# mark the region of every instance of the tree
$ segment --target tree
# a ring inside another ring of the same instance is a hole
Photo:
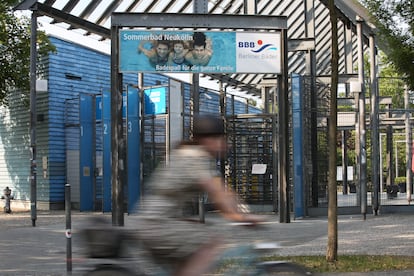
[[[384,1],[382,0],[359,0],[369,11],[372,16],[373,21],[379,32],[377,36],[378,43],[385,52],[388,58],[400,75],[404,77],[407,84],[411,90],[414,90],[414,1],[410,0]]]
[[[22,90],[28,99],[30,84],[29,72],[30,74],[30,19],[24,16],[18,17],[13,13],[13,8],[18,2],[18,0],[4,0],[0,2],[0,105],[7,105],[7,94],[16,89]],[[54,46],[50,42],[45,33],[39,31],[37,38],[38,57],[40,58],[55,50]]]
[[[328,150],[329,154],[328,157],[329,161],[328,194],[328,239],[326,255],[326,260],[329,262],[333,262],[337,260],[338,242],[337,207],[337,194],[336,171],[336,159],[337,155],[336,148],[337,122],[337,105],[338,73],[338,62],[339,58],[338,43],[338,18],[335,5],[334,0],[328,0],[328,7],[330,15],[331,29],[331,76],[330,99],[328,131]]]

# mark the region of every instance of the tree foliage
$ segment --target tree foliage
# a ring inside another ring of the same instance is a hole
[[[369,10],[375,23],[376,27],[378,27],[379,33],[377,36],[378,41],[383,46],[389,60],[401,76],[405,77],[407,84],[411,90],[414,90],[414,1],[410,0],[360,0],[363,5]]]
[[[14,14],[13,7],[19,2],[16,0],[2,0],[0,3],[0,105],[7,104],[7,94],[16,89],[24,91],[28,95],[30,84],[30,18],[24,16],[19,17]],[[39,31],[37,37],[37,49],[39,58],[48,54],[48,52],[56,50],[50,42],[45,33]]]

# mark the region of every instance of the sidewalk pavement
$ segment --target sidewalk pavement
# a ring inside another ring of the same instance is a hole
[[[66,258],[67,239],[65,235],[65,226],[66,218],[64,211],[37,211],[36,227],[32,226],[29,212],[15,212],[11,214],[0,213],[0,275],[82,275],[81,270],[87,268],[84,245],[78,231],[94,216],[104,216],[111,222],[111,215],[99,213],[84,213],[77,211],[72,211],[72,236],[71,240],[73,273],[67,273]],[[414,256],[414,215],[402,214],[388,214],[376,216],[368,215],[365,221],[360,215],[350,216],[339,216],[338,221],[338,254],[358,254]],[[263,215],[266,222],[266,227],[252,230],[244,227],[236,227],[221,219],[217,214],[209,213],[206,216],[206,227],[220,227],[220,232],[229,237],[229,242],[238,243],[257,241],[267,241],[278,242],[282,247],[277,254],[284,255],[325,255],[327,240],[327,218],[309,218],[294,220],[290,223],[279,223],[278,215],[270,214]],[[377,275],[381,276],[390,275],[403,276],[414,275],[414,271],[383,271],[385,272],[355,273],[324,273],[323,276],[370,276]],[[125,215],[125,228],[132,229],[134,225],[135,215]]]

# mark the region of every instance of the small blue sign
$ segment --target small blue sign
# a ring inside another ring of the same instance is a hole
[[[102,96],[98,95],[96,97],[96,119],[97,121],[101,121],[102,119]]]
[[[145,89],[144,91],[145,103],[145,115],[150,115],[165,114],[167,113],[166,102],[166,95],[167,87],[157,87],[155,88]]]

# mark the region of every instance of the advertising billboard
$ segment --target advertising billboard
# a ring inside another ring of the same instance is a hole
[[[281,73],[281,37],[280,32],[252,32],[174,31],[151,31],[121,30],[119,34],[119,72],[166,72],[207,73]]]

